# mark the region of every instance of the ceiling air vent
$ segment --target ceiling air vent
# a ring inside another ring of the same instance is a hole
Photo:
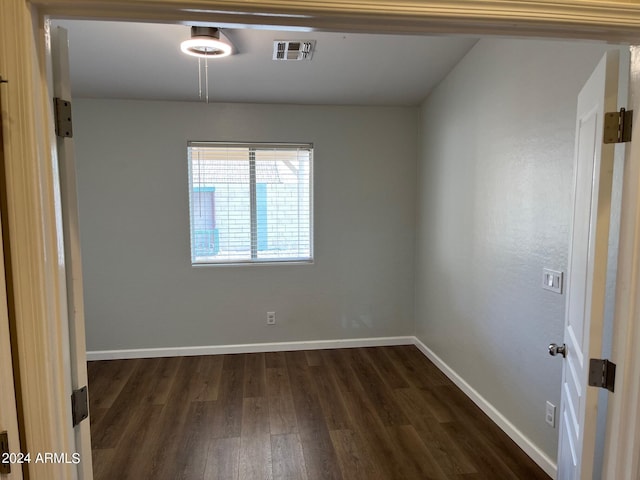
[[[304,60],[310,60],[312,56],[315,45],[315,40],[307,40],[303,41],[299,40],[282,40],[278,41],[274,41],[273,60],[295,61]]]

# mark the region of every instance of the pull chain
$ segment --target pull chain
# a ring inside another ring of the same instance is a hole
[[[205,56],[204,59],[204,93],[205,101],[209,104],[209,57]],[[198,98],[202,101],[202,63],[200,57],[198,57]]]
[[[202,100],[202,80],[201,63],[201,59],[202,58],[198,57],[198,79],[199,95],[199,99]]]
[[[205,100],[208,105],[209,102],[209,91],[208,68],[208,56],[205,56],[204,76],[205,88]],[[199,56],[198,61],[198,81],[199,101],[203,99],[203,91],[202,84],[203,80],[201,60]]]
[[[205,78],[206,86],[205,84],[206,98],[206,102],[208,105],[209,101],[209,89],[208,70],[208,57],[205,57]]]

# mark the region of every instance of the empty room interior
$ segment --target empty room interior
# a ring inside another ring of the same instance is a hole
[[[317,478],[514,479],[554,477],[558,452],[558,411],[548,416],[547,403],[560,408],[562,363],[548,354],[547,345],[563,340],[566,294],[542,288],[543,269],[567,274],[573,204],[576,96],[606,51],[617,49],[624,59],[629,47],[590,42],[488,37],[386,35],[221,27],[217,34],[232,46],[231,56],[199,59],[179,49],[193,35],[189,26],[57,19],[51,24],[68,30],[93,456],[94,478],[215,479]]]

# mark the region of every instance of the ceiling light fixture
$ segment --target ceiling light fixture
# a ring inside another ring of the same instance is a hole
[[[228,56],[232,54],[232,46],[227,42],[220,39],[220,29],[213,27],[205,27],[191,26],[191,38],[181,43],[181,51],[186,54],[197,57],[204,58],[220,58]]]
[[[209,104],[209,92],[208,59],[220,58],[229,56],[232,52],[232,46],[228,41],[220,39],[220,29],[213,27],[207,27],[191,26],[191,38],[182,42],[180,46],[182,52],[188,55],[193,56],[198,58],[198,88],[200,100],[203,100],[203,90],[202,85],[204,80],[205,90],[204,100]],[[202,64],[201,60],[204,58],[204,78],[203,80]]]

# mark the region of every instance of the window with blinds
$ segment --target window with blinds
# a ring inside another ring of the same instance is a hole
[[[312,144],[259,144],[204,142],[188,142],[191,255],[192,264],[258,263],[275,262],[311,262],[313,258],[312,231]]]

